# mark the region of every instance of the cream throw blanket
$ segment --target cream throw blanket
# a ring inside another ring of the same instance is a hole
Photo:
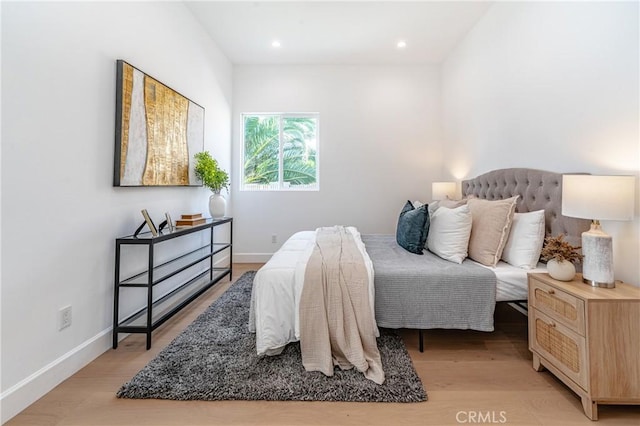
[[[301,296],[299,309],[300,323],[300,339],[303,364],[306,371],[320,371],[328,376],[332,376],[335,364],[344,370],[354,367],[375,383],[382,384],[385,379],[380,356],[377,346],[375,323],[372,317],[368,286],[368,274],[363,259],[352,234],[342,226],[319,228],[316,237],[316,244],[306,266],[304,285]]]

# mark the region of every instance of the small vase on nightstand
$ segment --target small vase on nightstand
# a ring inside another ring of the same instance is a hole
[[[570,281],[574,278],[576,274],[576,270],[574,264],[565,260],[559,261],[552,259],[547,262],[547,270],[550,276],[555,279],[561,281]]]

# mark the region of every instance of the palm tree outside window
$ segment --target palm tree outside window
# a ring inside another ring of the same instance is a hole
[[[243,114],[243,161],[242,190],[319,190],[318,171],[318,140],[319,118],[317,113],[309,114],[270,114]]]

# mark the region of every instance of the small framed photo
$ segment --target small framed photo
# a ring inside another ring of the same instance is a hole
[[[171,218],[168,212],[165,212],[165,215],[167,227],[170,233],[174,231],[174,226]]]
[[[141,212],[150,231],[153,236],[158,236],[158,232],[156,227],[152,220],[151,219],[146,209],[142,209]]]

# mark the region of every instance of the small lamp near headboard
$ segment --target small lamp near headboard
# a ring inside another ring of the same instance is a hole
[[[449,199],[455,199],[457,192],[457,187],[455,182],[432,182],[432,199],[433,201]]]
[[[632,220],[634,216],[634,192],[635,176],[563,175],[562,198],[562,215],[572,217],[592,219],[591,230],[582,233],[583,273],[583,282],[597,287],[614,288],[615,284],[613,265],[612,240],[611,236],[602,231],[599,220]]]

